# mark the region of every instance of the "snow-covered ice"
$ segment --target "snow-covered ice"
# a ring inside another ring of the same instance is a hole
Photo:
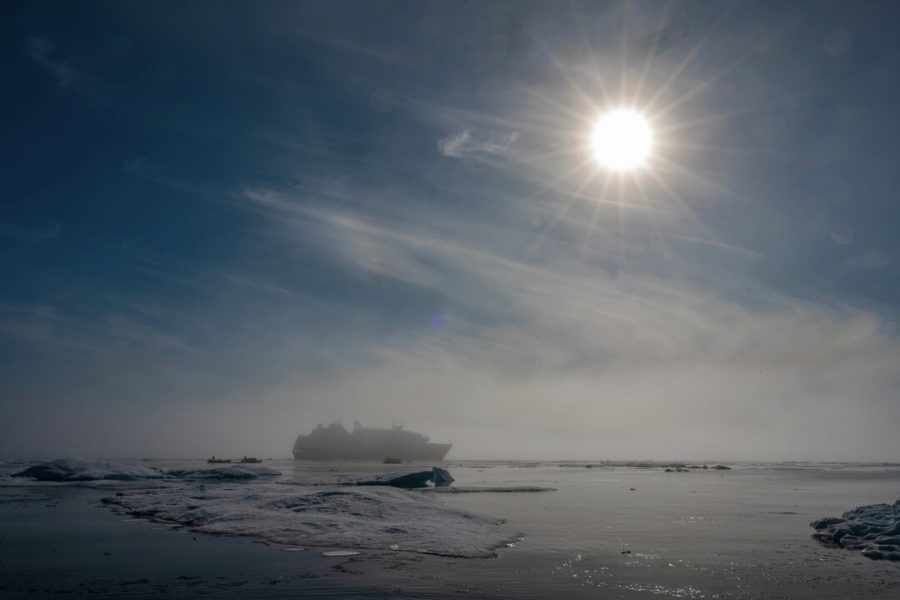
[[[313,546],[339,548],[392,550],[461,557],[491,557],[494,550],[518,538],[518,534],[503,525],[500,520],[449,507],[436,498],[419,492],[380,486],[349,486],[331,487],[284,485],[256,481],[252,485],[189,487],[187,482],[126,491],[105,499],[105,503],[119,506],[132,515],[183,525],[195,531],[215,534],[252,536],[273,543],[295,546]]]
[[[182,479],[227,480],[245,480],[266,477],[280,476],[281,472],[264,467],[232,466],[209,468],[164,470],[137,465],[75,458],[65,458],[35,465],[12,475],[13,477],[32,478],[39,481],[68,482],[81,482],[106,480],[131,481],[173,478]]]
[[[27,477],[42,481],[53,481],[57,482],[109,480],[130,481],[145,479],[158,479],[165,476],[162,472],[148,467],[103,461],[72,458],[66,458],[36,465],[14,474],[13,477]]]
[[[821,541],[848,549],[859,550],[862,555],[874,559],[900,560],[900,499],[893,504],[877,504],[861,506],[844,513],[841,518],[831,517],[820,519],[811,523],[816,530],[813,536]]]
[[[303,480],[280,477],[284,472],[256,465],[186,466],[166,469],[123,463],[78,459],[63,459],[31,466],[15,474],[19,477],[54,482],[129,481],[127,486],[116,486],[117,495],[103,499],[106,504],[118,506],[129,514],[186,527],[194,531],[224,535],[243,535],[291,547],[312,546],[346,550],[374,549],[466,557],[492,557],[495,550],[519,538],[518,533],[504,526],[500,520],[447,506],[440,498],[422,491],[479,492],[545,491],[533,486],[448,487],[453,478],[447,470],[437,467],[415,472],[349,473],[331,470],[311,476],[305,474]]]
[[[203,479],[226,480],[240,480],[255,479],[259,477],[272,477],[282,475],[278,471],[264,467],[227,466],[225,467],[220,467],[200,469],[179,469],[166,471],[166,474],[179,479]]]

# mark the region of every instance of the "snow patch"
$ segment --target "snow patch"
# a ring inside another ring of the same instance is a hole
[[[251,486],[221,487],[198,489],[181,484],[127,491],[105,499],[105,503],[119,506],[132,515],[185,526],[195,531],[214,534],[252,536],[269,542],[291,546],[322,546],[336,548],[395,550],[428,554],[474,558],[494,556],[494,550],[518,538],[518,534],[502,525],[500,520],[449,507],[434,497],[393,487],[306,487],[258,482]]]
[[[110,480],[129,481],[148,479],[158,479],[164,477],[164,473],[147,467],[102,461],[71,458],[66,458],[36,465],[12,475],[14,477],[28,477],[41,481],[52,481],[56,482]]]
[[[862,555],[872,559],[900,560],[900,499],[893,504],[877,504],[861,506],[844,513],[841,518],[833,517],[824,518],[810,523],[817,530],[812,536],[823,542],[847,549],[859,550]]]

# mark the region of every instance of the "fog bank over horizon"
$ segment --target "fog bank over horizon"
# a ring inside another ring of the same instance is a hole
[[[4,175],[0,223],[0,457],[289,457],[295,437],[327,422],[387,427],[394,421],[454,447],[446,459],[900,462],[900,214],[897,128],[900,56],[893,29],[899,8],[798,2],[786,5],[738,2],[609,3],[273,3],[261,5],[190,3],[171,11],[127,3],[11,3],[4,8],[1,58],[13,79],[1,118],[15,152]],[[586,141],[599,112],[625,103],[646,114],[655,131],[655,152],[643,170],[612,175],[596,165]]]

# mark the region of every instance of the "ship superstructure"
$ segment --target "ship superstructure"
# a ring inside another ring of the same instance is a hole
[[[388,458],[406,461],[411,460],[441,461],[451,449],[452,444],[431,443],[428,437],[418,433],[406,430],[401,426],[395,425],[390,428],[365,428],[356,423],[353,430],[349,432],[340,422],[324,426],[320,424],[308,435],[299,435],[294,445],[293,454],[295,459],[324,460],[334,459],[353,460],[383,460]]]

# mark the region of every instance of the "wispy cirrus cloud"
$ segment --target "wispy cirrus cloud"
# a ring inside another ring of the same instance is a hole
[[[47,69],[54,78],[60,87],[65,87],[73,81],[78,73],[64,61],[56,60],[52,57],[56,49],[56,45],[49,39],[41,37],[27,37],[24,51],[26,55]]]
[[[443,224],[441,230],[423,224],[403,223],[348,209],[291,201],[289,194],[256,189],[245,192],[257,202],[263,201],[272,212],[273,222],[289,229],[285,238],[319,245],[331,259],[359,271],[374,273],[441,294],[451,305],[471,314],[495,306],[507,316],[506,323],[515,322],[552,335],[535,335],[541,346],[581,347],[587,357],[593,348],[598,363],[606,363],[607,356],[638,361],[651,358],[676,361],[700,355],[756,363],[824,360],[826,348],[840,348],[841,335],[832,334],[824,345],[813,333],[826,323],[856,323],[848,328],[876,337],[882,333],[876,315],[838,303],[829,306],[799,299],[763,287],[752,299],[757,308],[746,307],[708,283],[701,284],[688,276],[682,280],[660,277],[631,263],[614,275],[605,275],[565,258],[533,260],[524,254],[498,252],[497,240],[513,233],[495,230],[479,230],[477,224],[460,221],[449,225],[445,219],[432,219]],[[778,333],[793,330],[788,336]]]
[[[119,313],[105,313],[88,317],[68,314],[48,305],[6,305],[0,305],[0,337],[9,339],[43,353],[59,355],[72,353],[72,360],[99,360],[106,361],[123,359],[125,354],[137,353],[157,357],[162,353],[188,353],[196,351],[182,335],[152,323],[142,315],[130,315]]]
[[[485,135],[476,133],[469,129],[465,129],[461,132],[444,137],[438,140],[437,145],[439,152],[444,156],[456,158],[464,158],[481,155],[507,155],[516,152],[516,145],[521,135],[515,131],[503,134],[493,133]]]
[[[605,275],[562,254],[533,258],[524,253],[500,249],[517,247],[517,231],[481,227],[466,217],[399,220],[395,216],[332,203],[312,203],[291,190],[251,189],[246,195],[285,244],[313,245],[338,268],[425,291],[436,300],[434,306],[443,315],[437,325],[425,321],[384,343],[351,342],[365,348],[366,359],[342,367],[336,379],[304,382],[317,391],[309,412],[338,419],[345,413],[377,419],[379,414],[405,414],[410,424],[441,422],[457,440],[476,414],[482,423],[540,437],[547,421],[581,441],[572,448],[619,455],[658,455],[671,445],[687,456],[747,454],[747,428],[767,437],[770,455],[821,456],[796,444],[796,430],[814,427],[828,437],[866,433],[886,442],[890,429],[856,416],[867,407],[883,414],[885,393],[898,382],[894,367],[900,356],[893,327],[876,313],[838,301],[816,303],[757,285],[751,302],[743,303],[707,280],[659,276],[635,263],[627,263],[617,273]],[[387,399],[373,407],[367,400],[366,389],[378,389]],[[655,430],[653,443],[622,433]],[[572,449],[560,442],[558,457],[571,456]],[[560,417],[560,402],[572,419]],[[551,449],[543,446],[534,455],[546,455]],[[475,435],[468,443],[483,450]],[[433,401],[420,403],[423,393]],[[852,452],[850,442],[840,452]]]

